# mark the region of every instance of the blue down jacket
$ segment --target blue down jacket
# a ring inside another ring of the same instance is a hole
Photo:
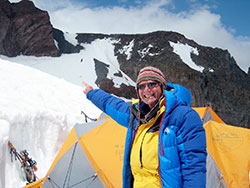
[[[159,172],[161,179],[162,188],[203,188],[206,184],[206,158],[207,154],[206,149],[206,141],[205,130],[198,114],[193,109],[188,106],[191,104],[191,95],[188,89],[180,85],[168,83],[167,88],[164,93],[166,104],[165,103],[166,108],[161,121],[159,135],[158,151],[159,163]],[[130,110],[129,103],[119,98],[113,96],[99,89],[88,91],[87,98],[91,101],[104,112],[110,116],[121,125],[127,127],[127,132],[124,155],[123,178],[123,188],[128,188],[131,184],[130,152],[133,140],[132,140],[137,128],[136,117],[133,122],[133,128],[129,127],[130,119]]]

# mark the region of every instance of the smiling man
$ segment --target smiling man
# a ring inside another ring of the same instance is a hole
[[[123,187],[127,188],[131,187],[136,188],[180,188],[184,187],[205,188],[206,184],[206,140],[204,128],[198,114],[193,109],[188,106],[191,104],[191,95],[188,89],[182,86],[176,84],[166,83],[165,75],[157,68],[149,66],[142,69],[139,73],[136,83],[136,90],[138,98],[128,103],[99,89],[94,89],[83,81],[85,87],[84,92],[89,100],[93,102],[100,109],[110,116],[121,125],[127,127],[127,133],[125,145],[123,171]]]

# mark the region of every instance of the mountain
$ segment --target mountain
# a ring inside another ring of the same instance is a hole
[[[193,99],[192,106],[206,106],[208,103],[212,105],[214,111],[228,124],[250,128],[250,76],[240,69],[235,60],[227,50],[200,45],[181,34],[169,31],[157,31],[145,34],[113,34],[79,33],[74,35],[73,39],[69,39],[69,34],[52,27],[50,22],[48,12],[37,9],[32,2],[25,0],[18,3],[10,3],[6,0],[0,2],[0,54],[11,57],[20,55],[39,56],[62,56],[66,54],[78,54],[82,53],[86,50],[86,46],[91,46],[94,48],[96,42],[107,40],[112,47],[115,59],[103,58],[98,58],[101,52],[97,48],[89,59],[80,58],[78,62],[87,63],[94,62],[96,77],[95,84],[102,89],[115,95],[129,99],[137,97],[136,95],[133,84],[125,84],[131,78],[134,82],[140,69],[145,66],[152,65],[160,68],[166,76],[168,82],[172,82],[184,85],[191,90]],[[117,87],[115,82],[110,75],[111,67],[111,63],[117,63],[117,69],[112,72],[114,77],[122,79],[124,83]]]
[[[90,34],[78,34],[76,38],[79,44],[86,43],[90,43],[95,40],[106,38],[114,41],[114,53],[117,57],[121,70],[129,76],[132,80],[136,80],[136,77],[140,69],[145,66],[152,65],[160,68],[166,76],[168,82],[172,82],[184,85],[191,90],[193,98],[192,106],[205,106],[210,102],[213,108],[220,116],[227,123],[244,126],[250,128],[249,107],[250,103],[249,99],[250,89],[250,77],[243,71],[239,67],[234,59],[227,50],[202,46],[187,38],[179,33],[162,31],[158,31],[153,33],[132,35],[112,35]],[[135,92],[129,91],[127,95],[126,89],[121,89],[113,93],[119,96],[127,96],[136,97]],[[107,84],[108,80],[103,79],[103,84],[99,84],[101,88],[110,92],[108,88],[112,88],[112,83]],[[192,68],[186,62],[193,61],[197,69]],[[185,50],[187,52],[184,56],[179,52]]]

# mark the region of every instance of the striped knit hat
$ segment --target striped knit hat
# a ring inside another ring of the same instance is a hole
[[[139,73],[136,81],[136,88],[141,81],[152,79],[150,80],[155,80],[161,83],[164,88],[166,84],[166,80],[164,74],[157,68],[151,66],[147,66],[147,67],[142,68]]]

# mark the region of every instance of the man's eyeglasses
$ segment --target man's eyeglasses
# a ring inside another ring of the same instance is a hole
[[[138,89],[143,90],[147,87],[146,86],[147,84],[148,88],[152,89],[153,88],[157,86],[158,86],[158,82],[148,82],[150,83],[142,84],[138,85]]]

